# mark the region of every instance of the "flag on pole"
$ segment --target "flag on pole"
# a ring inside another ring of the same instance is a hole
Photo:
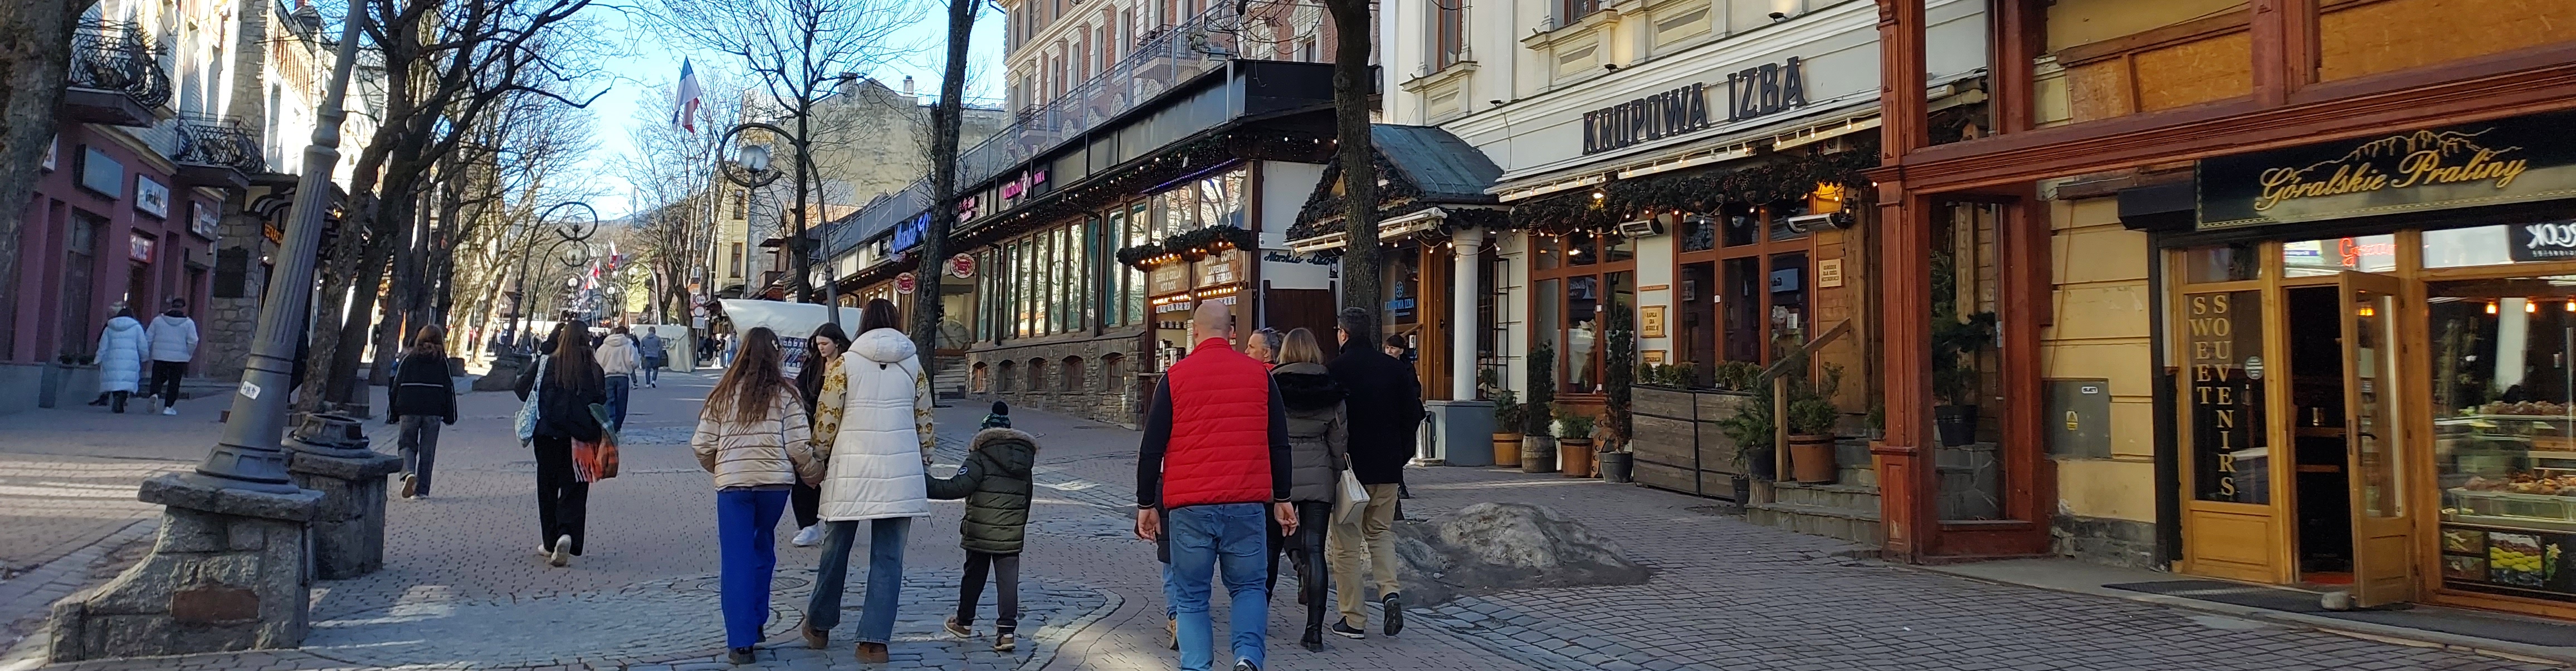
[[[684,57],[683,66],[675,95],[672,123],[686,130],[691,134],[695,134],[695,113],[701,101],[702,91],[697,77],[689,60]]]

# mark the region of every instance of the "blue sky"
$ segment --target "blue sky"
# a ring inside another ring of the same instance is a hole
[[[604,219],[624,217],[635,209],[631,187],[616,168],[619,158],[635,151],[629,136],[639,108],[649,108],[664,116],[670,103],[656,90],[677,78],[684,55],[702,72],[713,66],[739,70],[722,54],[696,54],[678,49],[620,12],[602,7],[597,17],[604,34],[612,35],[625,54],[607,61],[609,90],[589,106],[597,118],[595,147],[587,164],[605,193],[590,199]],[[925,12],[928,18],[907,30],[904,39],[929,47],[882,72],[867,73],[892,82],[912,74],[920,90],[935,93],[944,63],[945,4],[930,0],[913,0],[936,5]],[[1000,85],[996,73],[1003,58],[1001,13],[985,3],[971,39],[967,101],[973,103],[998,104]]]

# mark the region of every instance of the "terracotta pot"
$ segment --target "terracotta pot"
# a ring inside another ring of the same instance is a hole
[[[1831,483],[1836,479],[1835,440],[1832,435],[1790,435],[1789,441],[1792,476],[1796,481],[1806,483]]]
[[[1554,472],[1558,464],[1556,444],[1552,437],[1544,436],[1526,436],[1522,444],[1519,464],[1523,473],[1545,473]]]
[[[1567,477],[1594,477],[1594,462],[1593,441],[1589,439],[1575,439],[1559,438],[1557,451],[1561,473]]]
[[[1492,434],[1492,445],[1494,452],[1494,465],[1498,467],[1516,467],[1520,466],[1523,447],[1523,435],[1517,432]]]

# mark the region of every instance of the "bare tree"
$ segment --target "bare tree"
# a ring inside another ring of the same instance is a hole
[[[654,279],[651,309],[667,324],[675,314],[685,316],[691,304],[687,284],[706,260],[723,191],[718,183],[717,162],[724,159],[719,124],[734,124],[742,114],[742,99],[731,82],[711,69],[700,71],[701,89],[720,93],[702,97],[694,132],[669,123],[669,111],[648,107],[636,110],[637,126],[629,133],[638,152],[621,158],[618,165],[639,194],[639,261],[651,270]]]
[[[910,50],[897,39],[899,32],[919,21],[923,11],[907,0],[654,0],[647,15],[669,36],[703,50],[725,54],[741,61],[754,86],[764,94],[760,112],[784,115],[789,131],[801,141],[815,139],[814,114],[816,103],[831,94],[844,73],[856,73],[885,64]],[[803,234],[805,226],[820,219],[813,215],[812,162],[808,156],[792,155],[794,208],[788,213],[792,292],[799,300],[812,301],[810,263],[814,250]]]
[[[324,402],[350,404],[358,395],[356,372],[370,325],[374,324],[378,289],[406,225],[412,226],[436,165],[472,137],[472,129],[521,95],[545,96],[575,106],[587,103],[567,97],[593,69],[575,16],[593,0],[351,0],[362,4],[363,34],[381,58],[384,84],[383,118],[355,165],[349,216],[342,221],[325,256],[320,315],[328,316],[315,325],[311,358],[321,363],[321,385],[306,385],[299,394],[299,406],[316,409]],[[386,377],[385,357],[380,357],[373,378]],[[395,341],[388,332],[379,345]]]
[[[1377,181],[1372,148],[1369,99],[1374,85],[1370,70],[1372,0],[1320,0],[1332,18],[1335,40],[1333,85],[1338,158],[1345,197],[1345,218],[1348,242],[1341,264],[1342,304],[1375,311],[1382,301],[1382,252],[1378,228]],[[1352,334],[1373,345],[1377,334]]]
[[[0,5],[0,203],[11,204],[0,208],[0,298],[0,309],[14,315],[20,235],[26,203],[39,176],[39,164],[56,131],[56,111],[63,96],[71,59],[72,39],[79,17],[95,4],[96,0],[24,0]]]
[[[958,209],[940,204],[951,203],[957,195],[958,167],[963,121],[964,88],[967,81],[968,49],[975,17],[982,4],[981,0],[949,0],[946,53],[940,97],[933,112],[930,155],[932,204],[928,226],[919,245],[911,334],[917,349],[929,357],[928,369],[937,371],[936,353],[943,314],[943,265],[948,255],[948,239],[958,219]]]

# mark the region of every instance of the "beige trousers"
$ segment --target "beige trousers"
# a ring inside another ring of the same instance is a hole
[[[1397,508],[1398,484],[1364,485],[1370,498],[1364,511],[1354,523],[1335,523],[1328,532],[1327,553],[1339,609],[1345,623],[1354,628],[1366,628],[1367,619],[1360,582],[1364,555],[1381,599],[1386,595],[1400,592],[1393,536],[1389,531]]]

